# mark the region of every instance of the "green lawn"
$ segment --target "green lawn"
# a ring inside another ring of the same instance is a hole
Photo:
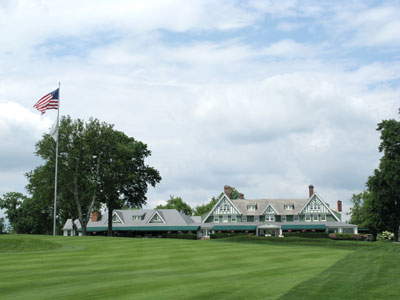
[[[0,235],[0,299],[221,299],[400,299],[400,290],[399,245],[370,244],[366,245],[329,241],[317,241],[307,242],[285,239],[285,242],[267,242],[263,239],[212,241],[193,241],[187,240],[90,237],[65,237]]]

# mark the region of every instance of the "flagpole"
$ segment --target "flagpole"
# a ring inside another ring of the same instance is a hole
[[[59,130],[59,122],[60,102],[60,85],[61,83],[59,81],[58,101],[57,118],[57,124],[56,131],[57,129],[56,138],[56,148],[55,167],[55,179],[54,198],[54,208],[53,219],[54,217],[53,226],[53,236],[57,235],[56,234],[56,215],[57,195],[57,187],[58,167],[58,148],[59,142],[58,144]]]

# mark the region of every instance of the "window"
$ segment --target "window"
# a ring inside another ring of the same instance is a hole
[[[216,215],[214,217],[214,223],[219,223],[219,217],[220,216]]]
[[[259,222],[259,216],[254,216],[254,222]]]
[[[233,222],[237,222],[237,218],[236,215],[232,215],[231,220]]]
[[[242,218],[242,222],[247,222],[247,216],[243,216]]]
[[[313,215],[313,221],[318,221],[318,215]]]
[[[265,221],[274,221],[275,219],[274,215],[265,215]]]
[[[284,210],[294,210],[294,204],[290,205],[284,205]]]
[[[293,221],[299,221],[299,216],[298,215],[294,215],[293,217]]]
[[[255,211],[257,208],[257,206],[255,205],[248,205],[247,208],[248,211]]]
[[[229,216],[225,215],[223,217],[223,222],[226,222],[224,223],[228,222],[228,217]]]
[[[320,211],[321,209],[321,205],[319,204],[314,203],[310,205],[310,209],[313,211]]]
[[[230,209],[229,205],[225,204],[226,205],[221,206],[221,211],[228,212]]]
[[[321,221],[326,221],[326,215],[321,215]]]
[[[286,215],[282,215],[281,218],[281,222],[286,222]]]
[[[310,222],[311,220],[311,215],[305,215],[305,220],[306,222]]]

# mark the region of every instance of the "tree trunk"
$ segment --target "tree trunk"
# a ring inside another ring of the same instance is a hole
[[[86,222],[83,217],[82,210],[78,193],[77,173],[77,167],[76,167],[73,181],[74,185],[73,184],[74,188],[73,192],[75,200],[77,206],[78,216],[79,216],[78,218],[81,224],[82,230],[82,235],[85,236],[86,236]]]
[[[83,220],[79,219],[81,223],[82,231],[82,236],[86,236],[87,234],[87,225]]]
[[[86,223],[85,226],[85,230],[86,232],[86,227],[91,217],[92,212],[94,205],[96,201],[97,185],[98,174],[99,174],[100,161],[101,153],[98,157],[97,164],[96,173],[96,177],[95,175],[96,181],[95,188],[93,193],[92,200],[89,206],[87,214],[88,218]]]
[[[108,236],[112,236],[112,219],[113,209],[109,208],[108,211]]]

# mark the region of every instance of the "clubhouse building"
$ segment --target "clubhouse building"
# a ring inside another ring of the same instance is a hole
[[[150,209],[128,210],[114,210],[112,219],[114,234],[124,236],[158,236],[164,233],[196,233],[198,238],[209,237],[211,233],[230,232],[243,232],[251,234],[266,236],[281,236],[286,232],[318,232],[341,233],[358,233],[358,227],[341,221],[342,211],[342,202],[338,200],[336,209],[332,208],[314,191],[314,187],[309,185],[309,198],[299,199],[245,199],[242,194],[239,199],[231,199],[231,189],[228,185],[224,187],[224,192],[210,212],[202,216],[188,216],[174,209]],[[108,222],[107,215],[101,216],[98,212],[94,212],[87,226],[87,232],[92,235],[102,235],[106,233],[108,228]],[[74,235],[72,220],[68,219],[63,229],[64,236]],[[74,221],[79,233],[80,231],[80,222]]]

